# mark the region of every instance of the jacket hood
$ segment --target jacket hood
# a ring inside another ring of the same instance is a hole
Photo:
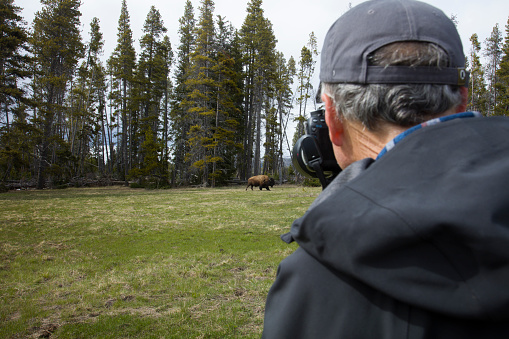
[[[456,120],[424,128],[408,136],[379,160],[365,159],[349,166],[321,194],[302,218],[296,220],[292,225],[291,236],[302,248],[329,268],[346,274],[402,302],[437,313],[457,317],[477,319],[509,319],[509,187],[509,120],[505,118],[472,118]]]

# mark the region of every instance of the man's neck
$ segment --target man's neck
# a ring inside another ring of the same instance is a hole
[[[376,159],[378,155],[387,144],[410,127],[404,127],[386,122],[379,123],[376,130],[369,130],[359,122],[355,121],[348,121],[347,126],[348,134],[355,139],[352,139],[351,150],[355,161],[368,158]],[[439,115],[430,118],[438,118],[458,113],[453,108]]]
[[[374,131],[369,130],[359,122],[353,121],[348,121],[345,128],[347,145],[349,151],[355,161],[367,158],[376,159],[377,155],[385,146],[389,142],[398,135],[406,130],[407,128],[387,123],[382,123],[378,125],[376,130]]]

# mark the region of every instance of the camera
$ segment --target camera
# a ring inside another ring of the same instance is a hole
[[[334,154],[332,144],[329,137],[328,127],[325,122],[325,111],[321,109],[310,113],[310,117],[305,124],[305,135],[301,136],[295,144],[293,149],[292,162],[295,168],[303,175],[309,178],[318,178],[324,188],[342,171],[337,163]]]

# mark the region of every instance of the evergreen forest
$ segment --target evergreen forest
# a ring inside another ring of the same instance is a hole
[[[284,154],[289,154],[296,139],[304,133],[304,123],[316,104],[312,80],[318,55],[316,37],[312,31],[297,60],[292,57],[287,60],[276,48],[277,41],[270,20],[264,16],[262,0],[249,0],[243,25],[237,29],[225,18],[215,14],[214,0],[201,0],[197,9],[187,0],[179,21],[178,42],[170,42],[163,18],[155,6],[151,7],[143,26],[139,46],[135,46],[126,0],[118,0],[121,7],[115,48],[111,55],[103,56],[104,41],[100,22],[96,17],[86,24],[90,40],[84,43],[81,28],[80,0],[41,0],[42,7],[30,24],[24,21],[21,8],[12,0],[0,0],[0,186],[48,188],[94,184],[133,183],[143,187],[222,186],[232,182],[245,182],[251,175],[267,174],[282,182],[294,179],[295,174],[285,161]],[[471,73],[469,88],[469,108],[485,115],[509,115],[509,19],[503,33],[497,23],[489,37],[482,43],[474,33],[465,49],[468,68]],[[293,132],[288,126],[296,126]]]

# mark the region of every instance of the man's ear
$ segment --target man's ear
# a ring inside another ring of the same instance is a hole
[[[462,101],[460,105],[456,107],[456,113],[465,112],[467,108],[468,102],[468,88],[466,87],[460,87],[460,91],[462,99]]]
[[[325,94],[322,94],[322,99],[325,104],[325,115],[326,123],[328,127],[329,131],[329,136],[332,143],[337,146],[341,146],[343,143],[343,134],[344,130],[343,125],[339,118],[334,104],[331,98]]]

